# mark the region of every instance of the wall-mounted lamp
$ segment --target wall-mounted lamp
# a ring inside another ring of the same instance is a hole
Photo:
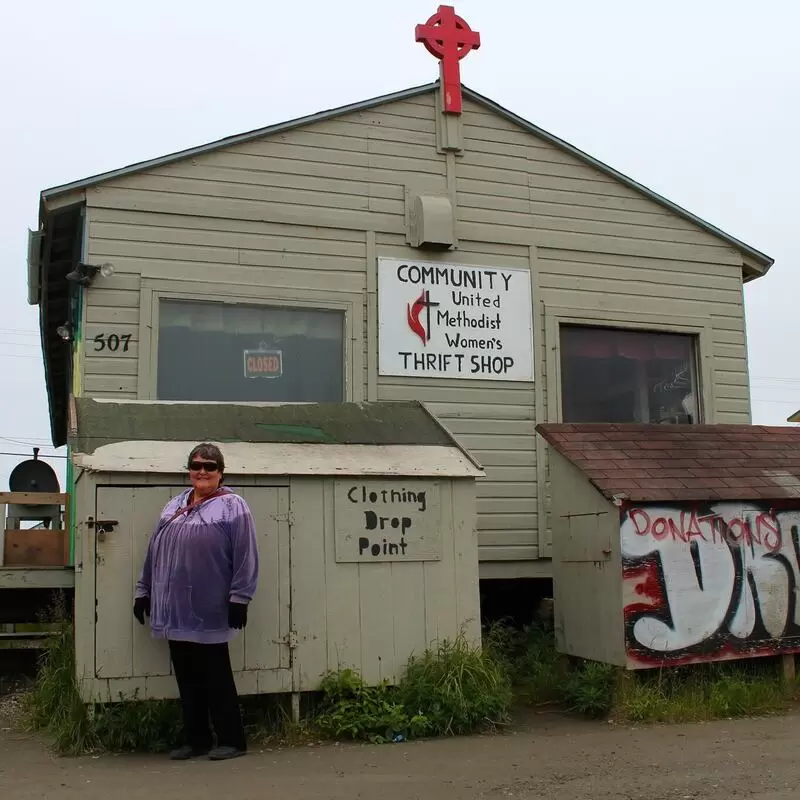
[[[79,263],[76,265],[75,269],[66,274],[66,279],[83,286],[89,286],[93,281],[98,273],[105,278],[111,276],[114,272],[114,268],[113,264],[107,262],[99,265],[94,265]]]
[[[73,328],[70,322],[66,322],[56,328],[56,332],[63,341],[68,342],[72,340],[73,336]]]

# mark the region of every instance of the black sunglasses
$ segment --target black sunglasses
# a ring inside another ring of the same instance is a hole
[[[218,463],[211,461],[193,461],[189,463],[189,470],[196,471],[204,470],[210,473],[216,472],[219,468]]]

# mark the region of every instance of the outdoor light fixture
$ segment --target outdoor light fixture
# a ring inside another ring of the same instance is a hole
[[[63,341],[68,342],[72,340],[73,334],[73,330],[72,326],[70,322],[66,322],[56,328],[56,332]]]
[[[91,284],[98,273],[105,278],[111,276],[114,272],[114,268],[113,264],[107,262],[99,265],[93,265],[82,263],[76,265],[75,269],[66,274],[66,279],[83,286],[88,286]]]

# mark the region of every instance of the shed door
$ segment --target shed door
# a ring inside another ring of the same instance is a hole
[[[102,536],[95,535],[96,586],[95,674],[98,678],[111,679],[170,675],[171,670],[166,642],[152,639],[148,626],[141,627],[132,616],[133,593],[154,526],[165,503],[185,486],[97,486],[96,520],[117,520],[112,531]],[[230,643],[234,671],[290,670],[291,652],[288,645],[290,626],[289,487],[256,487],[233,487],[250,505],[257,528],[260,557],[259,587],[249,609],[247,629]]]

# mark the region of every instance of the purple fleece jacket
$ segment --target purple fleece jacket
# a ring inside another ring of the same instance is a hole
[[[256,590],[259,567],[259,557],[253,517],[246,501],[229,490],[168,522],[175,512],[187,503],[191,490],[187,489],[166,505],[150,541],[141,576],[136,585],[135,597],[149,597],[151,601],[150,623],[153,637],[204,643],[229,642],[237,632],[228,626],[228,601],[249,603]]]

